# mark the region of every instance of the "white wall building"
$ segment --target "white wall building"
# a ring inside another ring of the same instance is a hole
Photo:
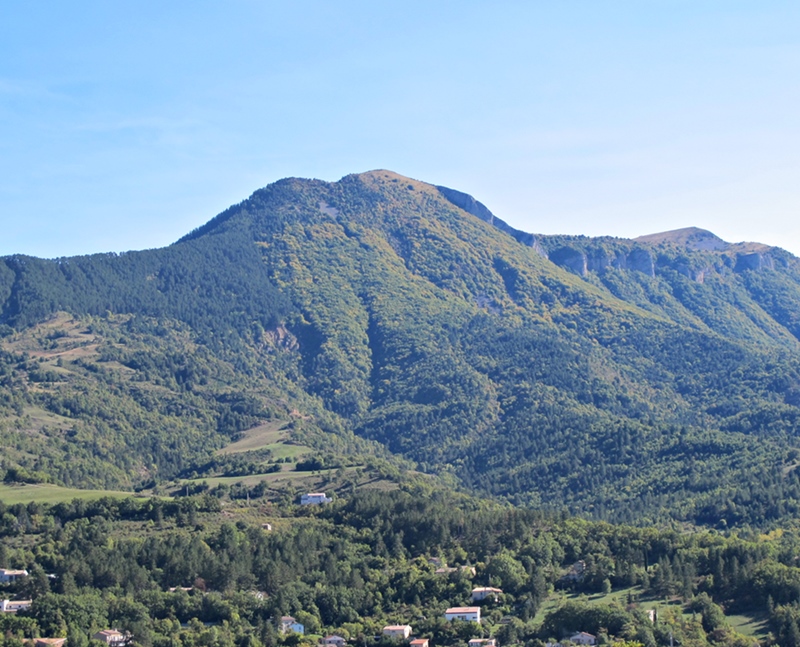
[[[318,505],[331,502],[332,500],[331,498],[327,497],[325,493],[310,493],[301,495],[301,505]]]
[[[28,576],[27,570],[19,570],[2,568],[0,571],[0,583],[9,583],[14,582],[18,579]]]
[[[497,601],[499,597],[503,592],[501,589],[492,587],[477,587],[472,589],[472,601],[482,601],[488,598]]]
[[[395,639],[405,640],[409,638],[412,632],[412,627],[408,625],[391,625],[383,627],[382,635]]]
[[[460,620],[470,622],[476,622],[480,623],[480,607],[453,607],[447,609],[445,613],[445,619],[449,621],[456,620]]]
[[[32,604],[32,600],[11,600],[3,599],[0,607],[3,613],[15,613],[18,611],[30,608]]]

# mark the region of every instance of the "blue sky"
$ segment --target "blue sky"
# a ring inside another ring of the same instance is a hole
[[[782,246],[800,256],[800,5],[794,2],[561,0],[516,2],[311,2],[116,2],[0,2],[0,254],[25,253],[46,257],[164,246],[270,182],[290,175],[335,180],[349,173],[381,168],[469,192],[514,226],[531,232],[633,236],[692,225],[710,229],[728,241],[754,240]]]

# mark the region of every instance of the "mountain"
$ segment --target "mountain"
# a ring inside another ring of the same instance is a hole
[[[798,419],[800,412],[800,261],[783,250],[756,244],[728,244],[702,229],[679,230],[633,240],[528,234],[512,228],[468,194],[375,170],[332,183],[292,178],[275,182],[165,249],[51,260],[14,256],[0,260],[2,433],[7,479],[30,473],[74,485],[135,487],[209,469],[215,452],[268,423],[284,424],[290,441],[305,445],[320,464],[342,462],[341,456],[369,456],[438,476],[441,482],[523,505],[561,508],[602,518],[640,522],[668,518],[720,525],[775,523],[796,513],[800,502]],[[268,451],[240,454],[252,472],[276,460]]]

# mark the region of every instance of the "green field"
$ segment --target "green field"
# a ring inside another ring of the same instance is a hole
[[[35,502],[44,503],[56,503],[68,501],[75,499],[95,499],[103,497],[109,497],[122,498],[136,496],[131,492],[100,490],[88,490],[68,488],[47,484],[4,485],[0,486],[0,500],[8,505],[14,504]]]
[[[204,483],[211,487],[216,487],[222,485],[230,486],[238,484],[250,487],[254,486],[261,482],[266,482],[272,491],[281,491],[287,488],[297,490],[334,492],[343,487],[349,487],[348,483],[354,484],[357,489],[365,489],[392,490],[397,488],[397,484],[373,474],[358,474],[360,467],[356,466],[351,467],[326,469],[314,471],[286,471],[271,473],[254,474],[245,476],[222,476],[201,478],[181,481],[178,488],[173,493],[177,493],[183,485]]]
[[[567,601],[581,601],[590,605],[617,603],[625,608],[630,594],[636,601],[637,607],[644,610],[654,609],[658,614],[662,610],[682,605],[678,599],[668,599],[653,597],[645,597],[641,585],[629,588],[615,590],[608,594],[597,593],[595,594],[569,593],[562,591],[557,591],[551,594],[538,610],[535,620],[541,623],[547,615],[557,609]],[[766,618],[743,615],[726,615],[727,621],[732,628],[739,633],[757,638],[765,638],[769,630]],[[687,616],[692,615],[683,608],[682,612]]]
[[[726,617],[730,625],[738,632],[745,635],[755,637],[760,639],[766,637],[769,632],[768,621],[767,617],[759,616],[753,617],[745,615],[731,615]]]
[[[309,452],[310,448],[288,441],[288,434],[286,430],[287,423],[284,419],[265,423],[246,431],[242,438],[218,451],[220,455],[239,453],[250,451],[266,449],[270,451],[274,459],[291,458],[297,458]]]

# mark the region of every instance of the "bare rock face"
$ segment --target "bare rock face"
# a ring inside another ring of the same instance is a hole
[[[655,264],[653,256],[650,251],[640,248],[635,248],[627,256],[627,268],[641,272],[654,277],[655,275]]]
[[[772,256],[768,253],[753,252],[755,253],[738,254],[736,259],[735,272],[742,272],[747,270],[760,271],[765,269],[774,270],[775,266]]]
[[[589,271],[601,273],[611,268],[638,271],[655,277],[655,259],[649,250],[642,248],[634,248],[627,254],[621,251],[613,254],[601,248],[591,248],[586,252],[572,246],[563,246],[549,252],[549,259],[557,265],[579,276],[585,277]]]
[[[681,262],[676,262],[676,263],[666,265],[681,274],[698,283],[704,283],[705,277],[710,273],[714,271],[712,267],[707,265],[699,268],[690,266],[689,264]]]
[[[282,324],[272,329],[264,332],[264,341],[269,345],[276,348],[283,348],[288,350],[295,351],[299,349],[299,344],[297,338]]]
[[[588,259],[585,253],[575,248],[567,246],[563,246],[549,253],[549,260],[555,264],[571,272],[583,277],[588,273]]]
[[[594,249],[590,249],[587,253],[587,265],[589,270],[600,273],[611,267],[615,266],[617,260],[616,256],[612,257],[607,251],[601,248],[596,248]]]

